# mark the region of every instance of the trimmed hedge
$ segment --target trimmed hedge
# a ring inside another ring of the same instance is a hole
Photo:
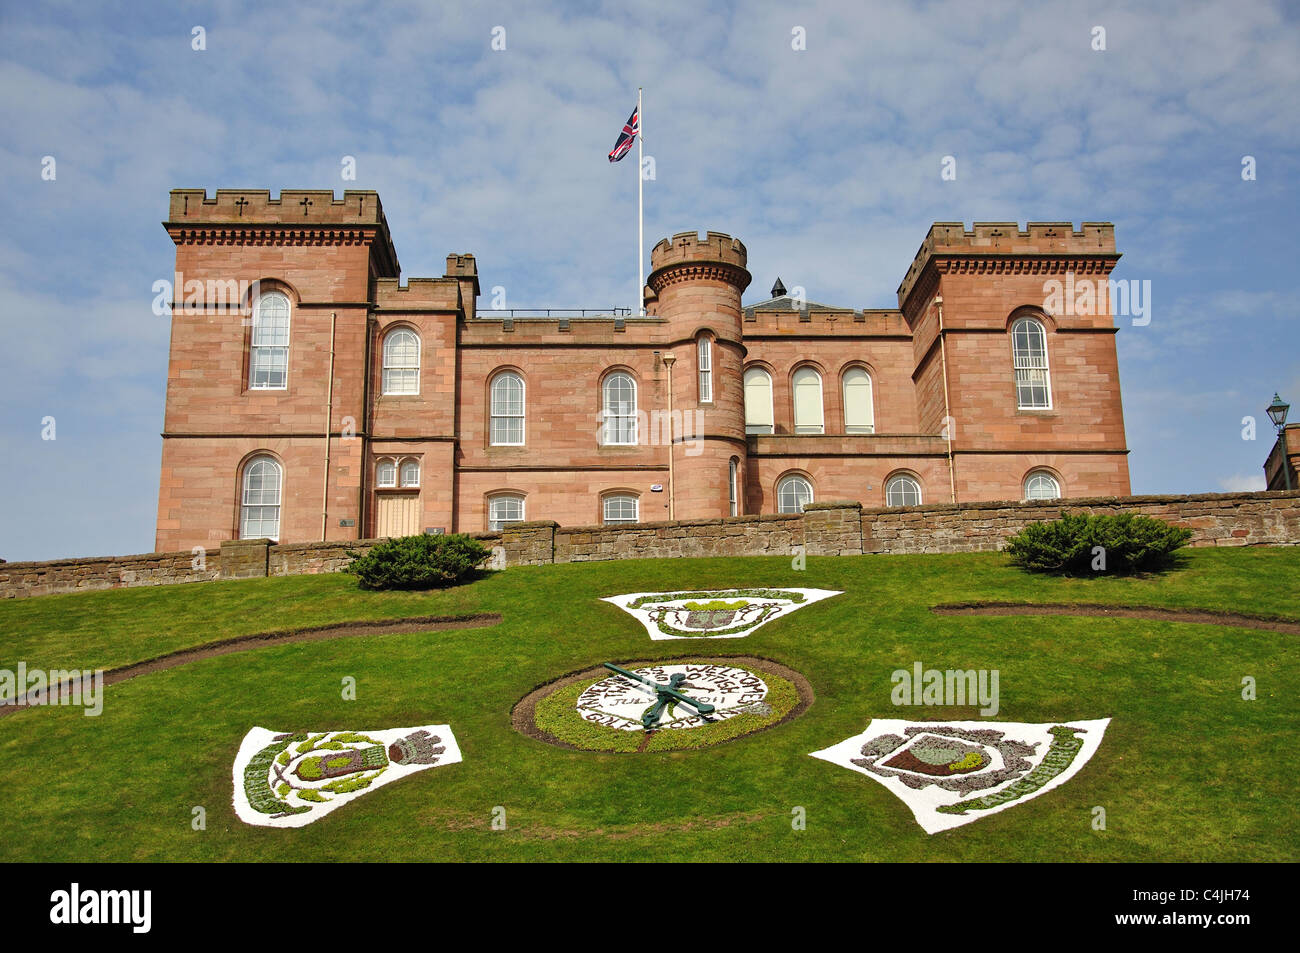
[[[419,590],[455,585],[469,576],[491,557],[491,551],[466,534],[422,534],[391,539],[376,545],[364,555],[350,550],[345,553],[353,559],[344,571],[356,575],[363,590]]]
[[[1007,539],[1006,550],[1015,564],[1032,571],[1066,574],[1092,574],[1103,571],[1124,573],[1167,567],[1172,561],[1173,553],[1188,542],[1192,535],[1191,531],[1150,517],[1130,514],[1096,515],[1063,512],[1060,519],[1048,522],[1034,522],[1025,526],[1022,532]],[[1099,554],[1104,556],[1104,568],[1092,568]]]

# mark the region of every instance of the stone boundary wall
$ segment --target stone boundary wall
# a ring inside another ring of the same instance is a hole
[[[1052,502],[996,502],[865,509],[857,502],[825,502],[810,504],[802,515],[765,515],[613,526],[563,527],[550,520],[514,524],[501,533],[470,534],[493,549],[492,568],[634,558],[674,558],[793,554],[800,546],[809,556],[994,551],[1029,522],[1057,518],[1063,510],[1102,514],[1127,512],[1160,518],[1193,531],[1191,546],[1300,545],[1300,492],[1296,491],[1092,498]],[[0,563],[0,598],[228,579],[333,572],[347,565],[346,550],[366,551],[380,540],[277,544],[265,540],[231,540],[199,559],[192,553],[163,553],[36,562]]]

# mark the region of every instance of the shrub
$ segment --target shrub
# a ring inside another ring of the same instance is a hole
[[[469,576],[491,556],[490,550],[465,534],[424,534],[391,539],[378,544],[363,555],[353,551],[346,552],[353,559],[346,571],[358,576],[360,588],[372,590],[419,590],[454,585]]]
[[[1078,574],[1091,574],[1096,546],[1104,549],[1106,572],[1130,572],[1160,568],[1171,564],[1173,552],[1186,544],[1191,537],[1191,531],[1149,517],[1129,514],[1113,515],[1093,515],[1063,512],[1059,520],[1029,523],[1021,533],[1008,539],[1006,549],[1015,564],[1032,571]]]

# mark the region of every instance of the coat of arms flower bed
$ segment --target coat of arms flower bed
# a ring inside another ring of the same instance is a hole
[[[768,622],[841,592],[816,589],[772,588],[752,588],[627,594],[603,598],[640,620],[653,640],[692,638],[739,638],[749,634]]]
[[[391,782],[428,768],[462,761],[460,750],[448,725],[433,725],[372,731],[275,732],[255,727],[244,737],[234,763],[234,808],[238,817],[250,825],[274,827],[300,827],[317,820],[347,802]]]
[[[1036,724],[970,721],[929,723],[875,718],[862,733],[811,755],[869,776],[886,787],[911,809],[918,823],[930,834],[968,823],[1028,801],[1070,780],[1097,751],[1110,719]]]

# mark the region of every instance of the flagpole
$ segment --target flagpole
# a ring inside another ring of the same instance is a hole
[[[644,314],[644,299],[643,295],[645,284],[644,260],[643,191],[642,147],[644,126],[644,118],[642,112],[642,88],[638,86],[638,102],[637,106],[638,128],[637,140],[638,156],[637,168],[638,182],[638,283],[635,300],[635,314],[640,315]]]

